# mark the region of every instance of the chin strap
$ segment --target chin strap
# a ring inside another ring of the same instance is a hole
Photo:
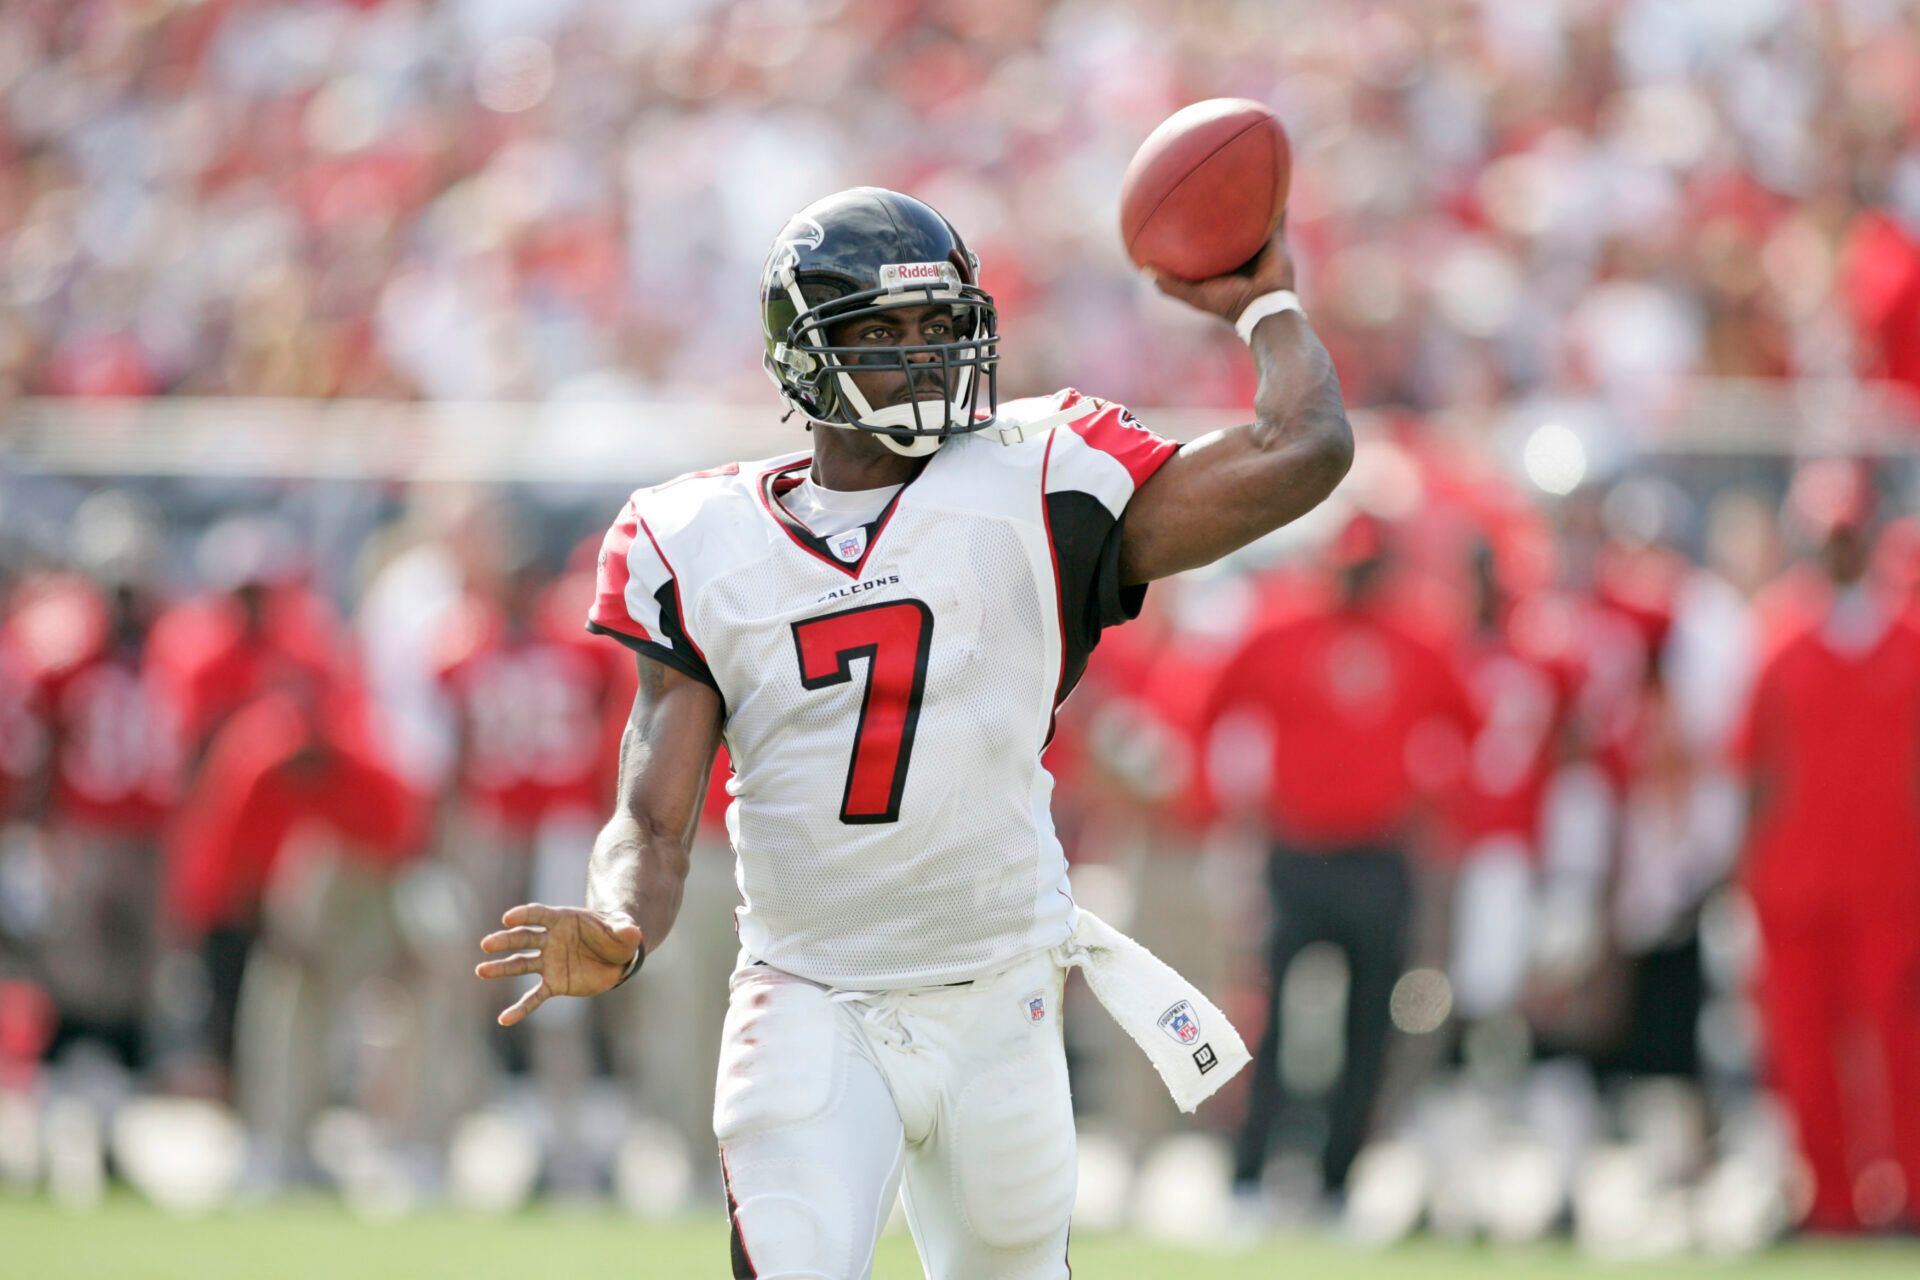
[[[935,435],[913,436],[903,440],[884,432],[877,432],[883,445],[899,455],[909,457],[925,457],[935,452],[944,444],[947,437]]]
[[[815,425],[850,431],[858,431],[878,437],[885,446],[899,455],[909,457],[925,457],[938,450],[947,437],[936,435],[912,436],[904,441],[877,427],[868,427],[853,423],[810,418],[806,421],[810,430]]]

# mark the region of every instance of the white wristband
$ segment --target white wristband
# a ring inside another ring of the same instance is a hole
[[[1254,329],[1264,318],[1286,311],[1305,313],[1296,294],[1293,290],[1278,290],[1259,296],[1248,303],[1235,322],[1236,330],[1243,341],[1251,344]]]

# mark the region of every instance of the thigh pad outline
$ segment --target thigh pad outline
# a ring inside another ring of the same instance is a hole
[[[770,970],[741,979],[733,989],[723,1031],[713,1118],[715,1135],[723,1145],[818,1117],[829,1108],[844,1076],[846,1046],[839,1041],[837,1011],[822,988]]]
[[[1016,1057],[975,1077],[957,1099],[952,1116],[955,1173],[961,1206],[973,1234],[982,1242],[997,1249],[1018,1249],[1042,1244],[1061,1231],[1071,1218],[1077,1184],[1076,1146],[1070,1094],[1064,1061],[1056,1049],[1053,1053]]]

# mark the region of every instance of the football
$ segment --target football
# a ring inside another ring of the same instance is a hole
[[[1194,103],[1171,115],[1146,138],[1131,160],[1122,180],[1120,206],[1122,239],[1135,265],[1155,268],[1193,281],[1227,273],[1247,264],[1265,244],[1284,212],[1291,167],[1290,141],[1275,114],[1262,104],[1244,98],[1216,98]]]

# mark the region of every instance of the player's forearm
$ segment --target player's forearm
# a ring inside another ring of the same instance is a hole
[[[1266,317],[1254,330],[1251,345],[1259,377],[1255,400],[1255,421],[1247,430],[1273,478],[1267,490],[1273,529],[1292,520],[1325,500],[1346,474],[1352,462],[1354,442],[1333,360],[1303,315],[1293,310]]]
[[[621,740],[617,810],[596,839],[590,859],[586,906],[600,913],[623,912],[641,927],[647,952],[656,949],[665,938],[677,916],[690,863],[690,853],[720,735],[720,699],[713,690],[644,656],[637,662],[638,693]]]
[[[622,811],[608,822],[597,838],[590,858],[586,906],[601,913],[624,912],[641,927],[647,952],[655,951],[669,932],[677,916],[690,864],[690,841],[682,834],[661,829],[641,816]]]
[[[1352,464],[1353,442],[1332,361],[1301,315],[1290,311],[1265,318],[1254,331],[1252,347],[1260,378],[1252,424],[1208,434],[1184,446],[1146,483],[1129,507],[1120,564],[1123,583],[1142,583],[1211,563],[1311,511],[1333,491]]]

